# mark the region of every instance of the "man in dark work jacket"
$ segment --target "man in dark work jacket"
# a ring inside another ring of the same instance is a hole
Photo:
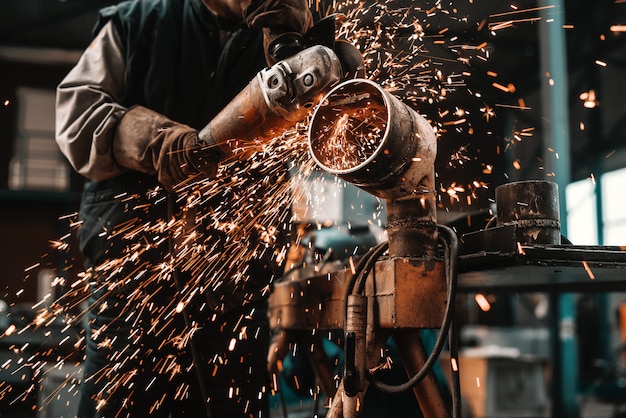
[[[267,64],[262,30],[249,28],[243,21],[243,11],[250,0],[136,0],[100,10],[95,39],[57,89],[57,143],[75,169],[87,179],[81,203],[79,239],[89,270],[113,260],[123,260],[121,267],[93,277],[91,284],[89,323],[79,417],[122,417],[161,416],[268,417],[268,388],[266,365],[268,327],[263,298],[216,315],[190,314],[199,327],[194,339],[201,362],[190,353],[189,343],[182,349],[178,339],[186,327],[180,315],[169,315],[176,305],[176,288],[172,276],[156,283],[142,281],[168,253],[167,243],[147,246],[137,258],[131,257],[133,244],[165,242],[157,232],[139,231],[131,241],[119,239],[119,228],[130,225],[152,224],[168,219],[168,196],[178,183],[193,175],[213,176],[218,162],[234,154],[228,143],[198,152],[198,132]],[[294,26],[289,29],[304,34],[311,25],[311,15],[306,7],[285,7],[285,21]],[[306,1],[270,1],[279,13],[284,3],[306,5]],[[270,273],[262,268],[255,280],[268,280]]]

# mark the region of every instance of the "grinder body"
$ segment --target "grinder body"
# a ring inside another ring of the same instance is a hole
[[[209,145],[218,145],[223,149],[232,147],[231,140],[244,143],[273,138],[281,134],[286,128],[293,127],[296,122],[303,121],[312,107],[330,87],[341,79],[342,73],[341,63],[332,49],[321,45],[315,45],[304,50],[259,72],[255,78],[219,113],[211,121],[199,134],[200,142]],[[226,148],[224,144],[229,144]]]

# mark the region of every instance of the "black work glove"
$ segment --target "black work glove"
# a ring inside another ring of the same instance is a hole
[[[141,106],[136,106],[129,109],[122,118],[116,130],[113,145],[113,152],[116,162],[126,168],[149,174],[156,174],[160,183],[169,191],[174,190],[175,186],[195,174],[200,173],[206,177],[214,176],[217,171],[217,164],[228,155],[221,149],[213,144],[207,144],[198,139],[198,131],[186,125],[177,123],[158,113]]]
[[[307,0],[252,0],[250,4],[244,11],[244,17],[247,25],[253,29],[263,29],[265,53],[268,66],[272,65],[276,62],[288,57],[302,49],[302,38],[313,25],[313,19]]]

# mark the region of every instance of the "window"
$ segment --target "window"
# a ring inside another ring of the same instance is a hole
[[[587,179],[572,183],[566,188],[567,214],[567,236],[574,245],[611,245],[622,246],[626,245],[626,195],[623,191],[626,183],[626,168],[602,174],[597,182]],[[599,194],[601,198],[600,206],[602,212],[599,217],[597,211],[598,205],[597,198]],[[600,235],[598,232],[598,228],[602,228]]]
[[[65,192],[69,190],[69,167],[57,146],[54,137],[55,90],[50,90],[19,87],[17,91],[18,112],[17,135],[13,156],[10,163],[8,185],[11,190],[29,190]]]
[[[624,191],[624,186],[626,183],[626,168],[606,173],[601,177],[602,197],[602,216],[604,237],[603,242],[604,245],[626,245],[626,195]]]
[[[597,217],[595,184],[590,178],[569,184],[566,189],[567,215],[567,237],[574,245],[598,245],[598,238],[596,223]]]

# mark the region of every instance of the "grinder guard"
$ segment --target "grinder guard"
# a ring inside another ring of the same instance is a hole
[[[280,135],[286,129],[292,127],[296,122],[304,120],[315,102],[334,84],[341,79],[342,69],[340,61],[331,49],[320,45],[316,45],[306,49],[291,57],[263,70],[221,111],[211,121],[199,134],[199,138],[206,144],[224,144],[232,140],[251,141],[260,138],[271,138]]]

